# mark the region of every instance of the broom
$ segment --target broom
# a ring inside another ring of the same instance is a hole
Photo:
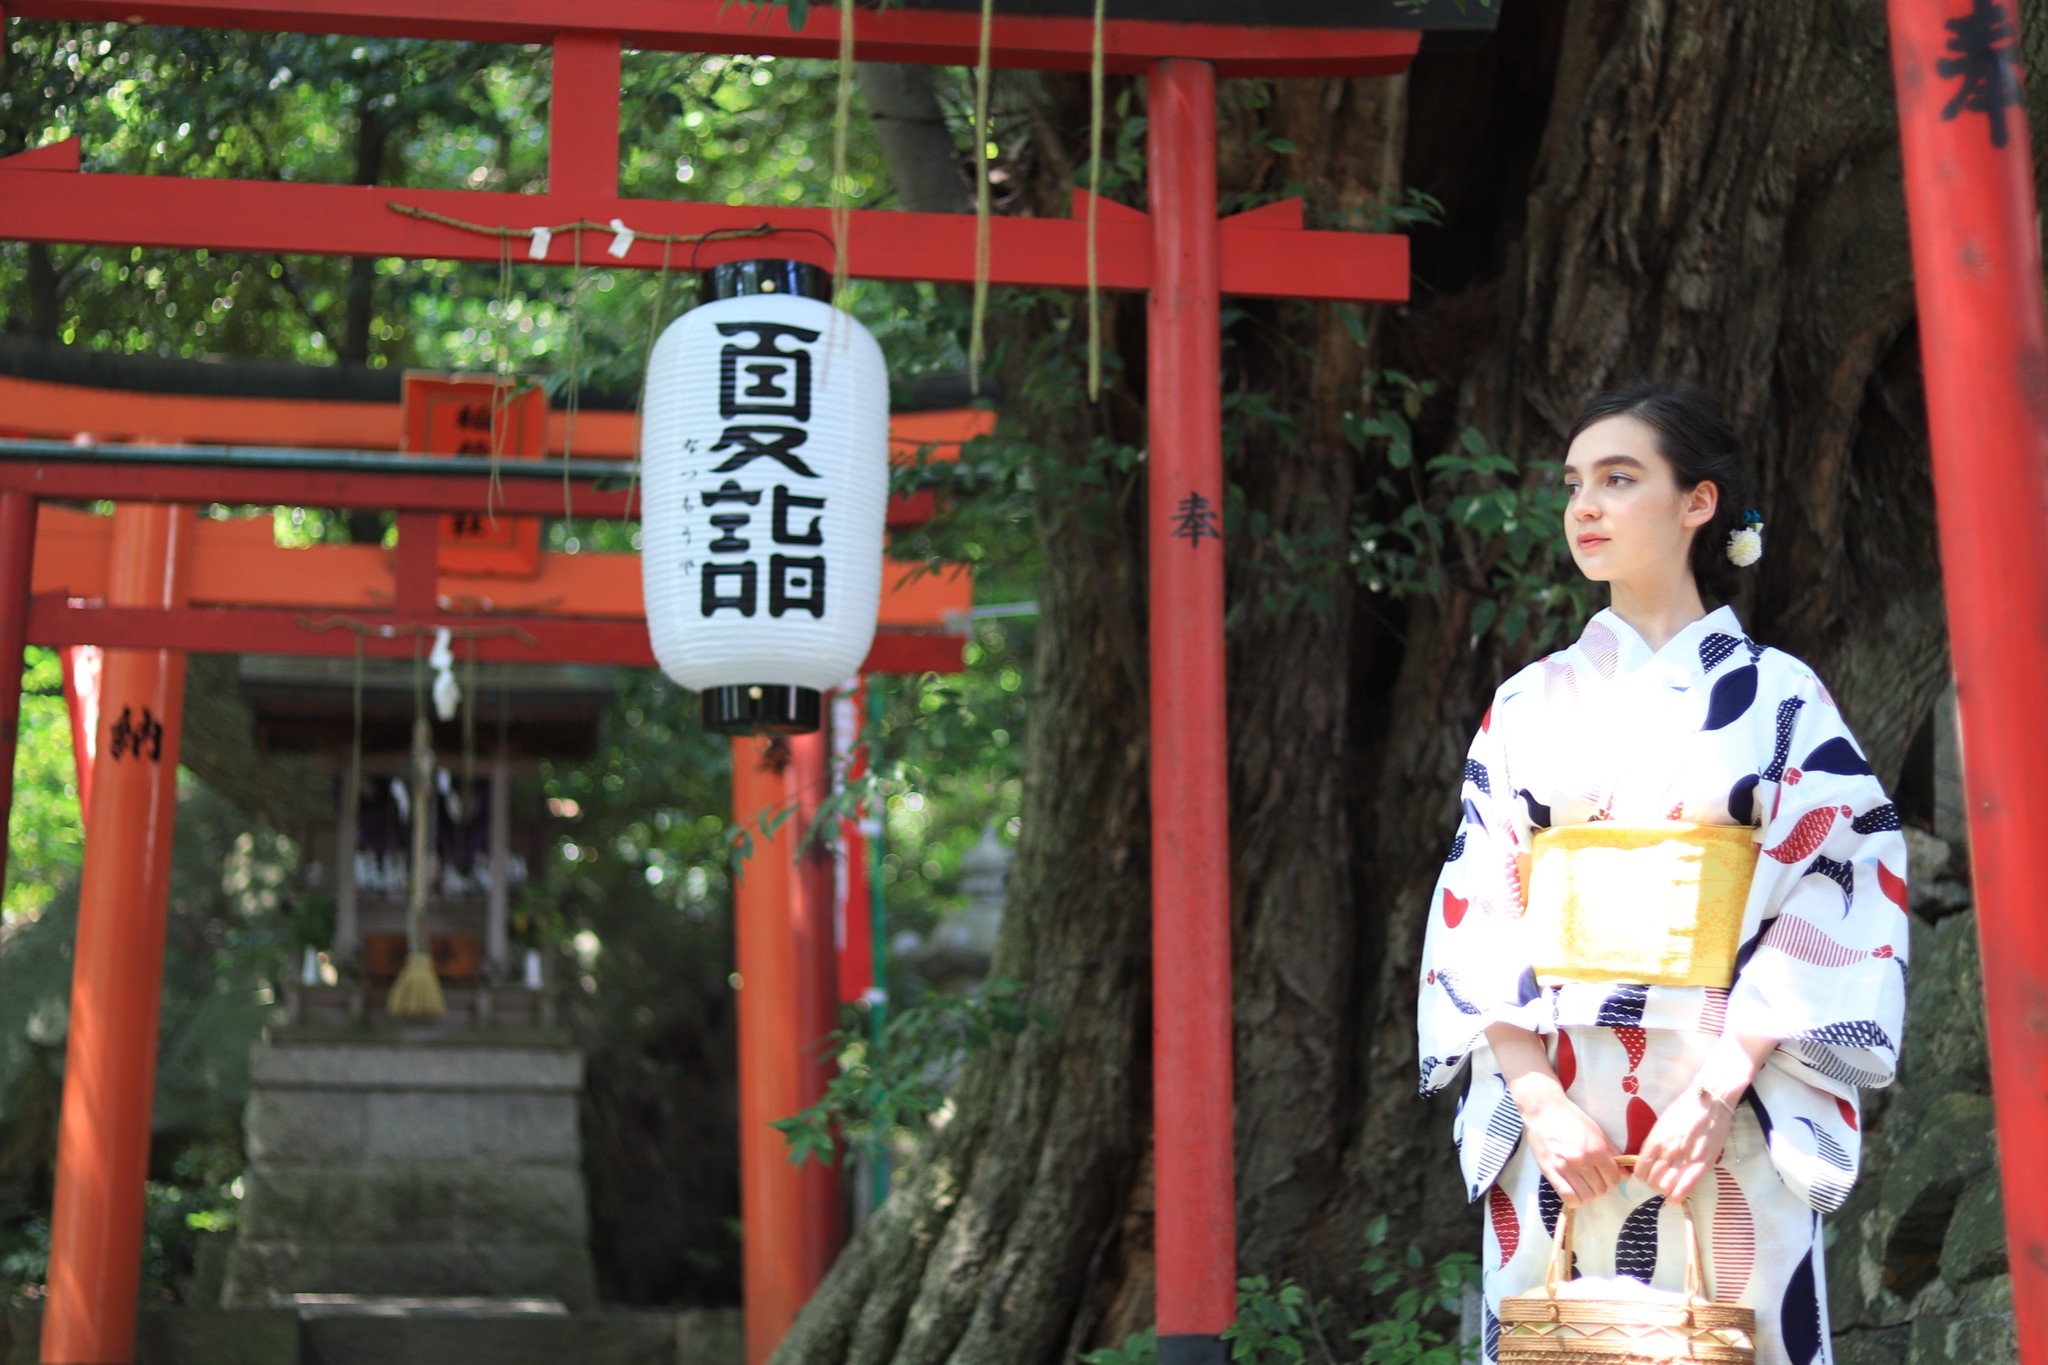
[[[388,1010],[395,1018],[429,1020],[440,1018],[446,1010],[429,949],[427,927],[427,903],[429,848],[429,817],[433,795],[433,763],[430,726],[423,710],[416,710],[413,735],[414,793],[412,803],[412,848],[407,909],[408,956],[388,996]]]

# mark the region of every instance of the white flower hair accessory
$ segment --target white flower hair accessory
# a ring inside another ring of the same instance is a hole
[[[1745,513],[1743,525],[1730,533],[1726,550],[1729,559],[1738,567],[1748,567],[1758,562],[1763,552],[1762,533],[1764,525],[1760,512],[1752,509]]]

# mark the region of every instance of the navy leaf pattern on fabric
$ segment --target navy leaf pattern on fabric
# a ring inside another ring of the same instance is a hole
[[[1548,828],[1552,823],[1551,809],[1548,805],[1538,802],[1530,791],[1523,789],[1516,793],[1523,803],[1532,825],[1537,828]]]
[[[1524,969],[1517,981],[1517,1006],[1525,1005],[1539,997],[1541,990],[1532,967]]]
[[[1750,1105],[1756,1114],[1763,1139],[1768,1149],[1774,1126],[1768,1110],[1753,1086],[1745,1092],[1744,1101]]]
[[[1557,1225],[1563,1208],[1561,1196],[1546,1177],[1539,1175],[1539,1186],[1538,1195],[1539,1215],[1547,1236],[1555,1238]]]
[[[1464,780],[1474,785],[1483,794],[1491,795],[1490,778],[1486,767],[1477,761],[1467,758],[1464,768]]]
[[[1556,1239],[1556,1222],[1565,1210],[1565,1197],[1559,1193],[1546,1175],[1537,1175],[1536,1180],[1536,1216],[1542,1219],[1542,1234],[1548,1238]]]
[[[1488,1120],[1471,1198],[1476,1199],[1480,1193],[1492,1186],[1501,1171],[1520,1143],[1523,1133],[1523,1122],[1519,1109],[1510,1097],[1504,1094]]]
[[[1501,1324],[1491,1307],[1482,1300],[1484,1320],[1483,1361],[1488,1365],[1494,1365],[1498,1358],[1498,1345],[1501,1328]]]
[[[1775,783],[1782,779],[1789,756],[1792,733],[1796,722],[1797,714],[1804,704],[1803,698],[1791,697],[1780,702],[1776,721],[1774,754],[1772,761],[1761,775],[1762,780]]]
[[[1488,827],[1476,803],[1468,798],[1463,800],[1462,805],[1466,821],[1477,827],[1483,832],[1487,831]]]
[[[1477,1015],[1482,1012],[1480,1006],[1469,1001],[1461,994],[1454,983],[1453,973],[1439,969],[1436,974],[1437,983],[1460,1012],[1469,1015]]]
[[[1456,862],[1464,854],[1467,844],[1467,834],[1462,828],[1454,841],[1445,860],[1446,863]]]
[[[1735,960],[1735,976],[1739,978],[1743,970],[1760,946],[1764,936],[1775,922],[1777,916],[1772,916],[1761,923],[1756,933],[1739,947]]]
[[[1873,1088],[1883,1085],[1887,1078],[1882,1072],[1856,1067],[1844,1061],[1830,1049],[1825,1046],[1794,1041],[1791,1048],[1793,1055],[1813,1071],[1845,1084],[1861,1088]]]
[[[1739,779],[1730,790],[1727,803],[1733,823],[1740,825],[1757,825],[1755,805],[1755,791],[1761,779],[1758,774],[1749,774]]]
[[[1846,1200],[1853,1187],[1855,1168],[1846,1152],[1831,1134],[1817,1126],[1812,1120],[1801,1116],[1797,1121],[1806,1127],[1814,1138],[1822,1160],[1841,1174],[1839,1179],[1817,1180],[1808,1182],[1816,1204],[1826,1212],[1837,1211]]]
[[[1858,1020],[1832,1024],[1794,1034],[1793,1038],[1853,1048],[1878,1048],[1891,1049],[1893,1044],[1886,1032],[1874,1021]]]
[[[1749,653],[1752,663],[1758,662],[1764,652],[1764,648],[1753,641],[1745,638],[1743,643]]]
[[[1710,696],[1706,720],[1701,727],[1705,732],[1723,729],[1746,713],[1755,700],[1758,688],[1758,671],[1752,663],[1724,675],[1715,685]]]
[[[1654,1280],[1658,1256],[1658,1221],[1665,1203],[1664,1197],[1660,1195],[1651,1198],[1632,1211],[1625,1219],[1617,1240],[1615,1252],[1615,1267],[1617,1275],[1634,1278],[1647,1285]]]
[[[1808,754],[1802,765],[1805,770],[1853,776],[1873,773],[1866,759],[1846,737],[1836,736],[1825,741]]]
[[[1788,1360],[1794,1365],[1812,1365],[1821,1358],[1823,1332],[1815,1269],[1810,1255],[1802,1260],[1789,1279],[1780,1310],[1780,1332]]]
[[[1854,881],[1853,868],[1848,863],[1832,859],[1824,855],[1817,855],[1803,875],[1819,875],[1827,878],[1837,885],[1843,896],[1843,917],[1847,917],[1853,900],[1854,892]]]
[[[1614,987],[1603,1001],[1595,1021],[1598,1027],[1615,1027],[1640,1025],[1648,999],[1648,987],[1641,984],[1622,984]]]
[[[1896,805],[1887,802],[1852,820],[1852,829],[1859,834],[1868,835],[1883,832],[1901,830],[1901,824]]]
[[[1738,637],[1717,631],[1705,638],[1700,644],[1699,655],[1703,671],[1710,673],[1737,650],[1743,642]]]

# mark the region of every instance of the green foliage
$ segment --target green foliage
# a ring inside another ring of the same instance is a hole
[[[1348,1333],[1354,1349],[1341,1352],[1331,1341],[1338,1310],[1330,1299],[1317,1300],[1297,1279],[1250,1276],[1238,1280],[1236,1320],[1223,1333],[1232,1361],[1242,1365],[1457,1365],[1478,1359],[1478,1343],[1460,1344],[1444,1329],[1460,1313],[1466,1291],[1480,1283],[1475,1256],[1464,1252],[1448,1254],[1432,1266],[1413,1244],[1397,1252],[1387,1247],[1388,1219],[1380,1214],[1365,1229],[1370,1253],[1361,1266],[1371,1301],[1364,1315],[1365,1325]],[[1121,1345],[1081,1354],[1080,1365],[1154,1365],[1157,1358],[1156,1328],[1129,1335]]]
[[[1390,518],[1361,509],[1353,523],[1351,557],[1357,578],[1371,592],[1397,598],[1426,595],[1446,605],[1455,591],[1475,599],[1470,628],[1474,644],[1495,627],[1510,645],[1526,639],[1537,650],[1572,629],[1594,609],[1598,588],[1573,571],[1562,532],[1566,496],[1553,467],[1532,457],[1519,460],[1495,448],[1481,431],[1467,426],[1447,449],[1418,462],[1413,425],[1437,385],[1390,370],[1373,377],[1377,407],[1367,415],[1345,414],[1345,436],[1360,453],[1381,450],[1389,471],[1375,479],[1371,508],[1399,508]]]
[[[20,719],[13,773],[14,797],[8,831],[7,877],[4,894],[0,894],[0,942],[15,921],[35,921],[81,865],[83,843],[68,711],[62,696],[59,658],[54,650],[34,646],[26,651]]]
[[[917,1130],[944,1105],[953,1075],[967,1054],[1018,1035],[1031,1026],[1050,1032],[1056,1023],[1044,1009],[1030,1005],[1024,988],[1014,981],[997,977],[972,996],[937,996],[892,1014],[879,1040],[872,1040],[862,1018],[828,1036],[824,1050],[840,1062],[822,1100],[797,1114],[770,1124],[785,1135],[792,1165],[813,1159],[830,1166],[835,1158],[835,1139],[868,1156],[886,1156],[898,1134]]]
[[[1156,1328],[1148,1327],[1140,1331],[1129,1334],[1119,1346],[1102,1348],[1081,1354],[1079,1358],[1083,1365],[1156,1365],[1158,1353]]]
[[[1476,1259],[1468,1252],[1451,1253],[1430,1267],[1419,1248],[1411,1245],[1397,1252],[1386,1247],[1388,1220],[1381,1214],[1366,1228],[1366,1240],[1371,1251],[1361,1267],[1371,1299],[1364,1325],[1348,1334],[1356,1352],[1339,1355],[1326,1330],[1336,1314],[1331,1300],[1315,1300],[1297,1280],[1256,1276],[1239,1279],[1236,1322],[1222,1334],[1230,1344],[1231,1359],[1241,1365],[1295,1365],[1313,1359],[1325,1365],[1461,1365],[1478,1357],[1478,1343],[1460,1344],[1441,1325],[1458,1315],[1466,1289],[1478,1283]]]

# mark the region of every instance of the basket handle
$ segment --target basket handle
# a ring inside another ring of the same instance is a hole
[[[1689,1303],[1706,1304],[1703,1267],[1696,1223],[1689,1200],[1679,1203],[1685,1226],[1686,1260],[1686,1295]],[[1572,1205],[1565,1205],[1561,1211],[1545,1279],[1545,1294],[1553,1301],[1558,1297],[1571,1249],[1574,1222]],[[1616,1157],[1617,1164],[1626,1173],[1632,1173],[1639,1159],[1631,1154]]]

